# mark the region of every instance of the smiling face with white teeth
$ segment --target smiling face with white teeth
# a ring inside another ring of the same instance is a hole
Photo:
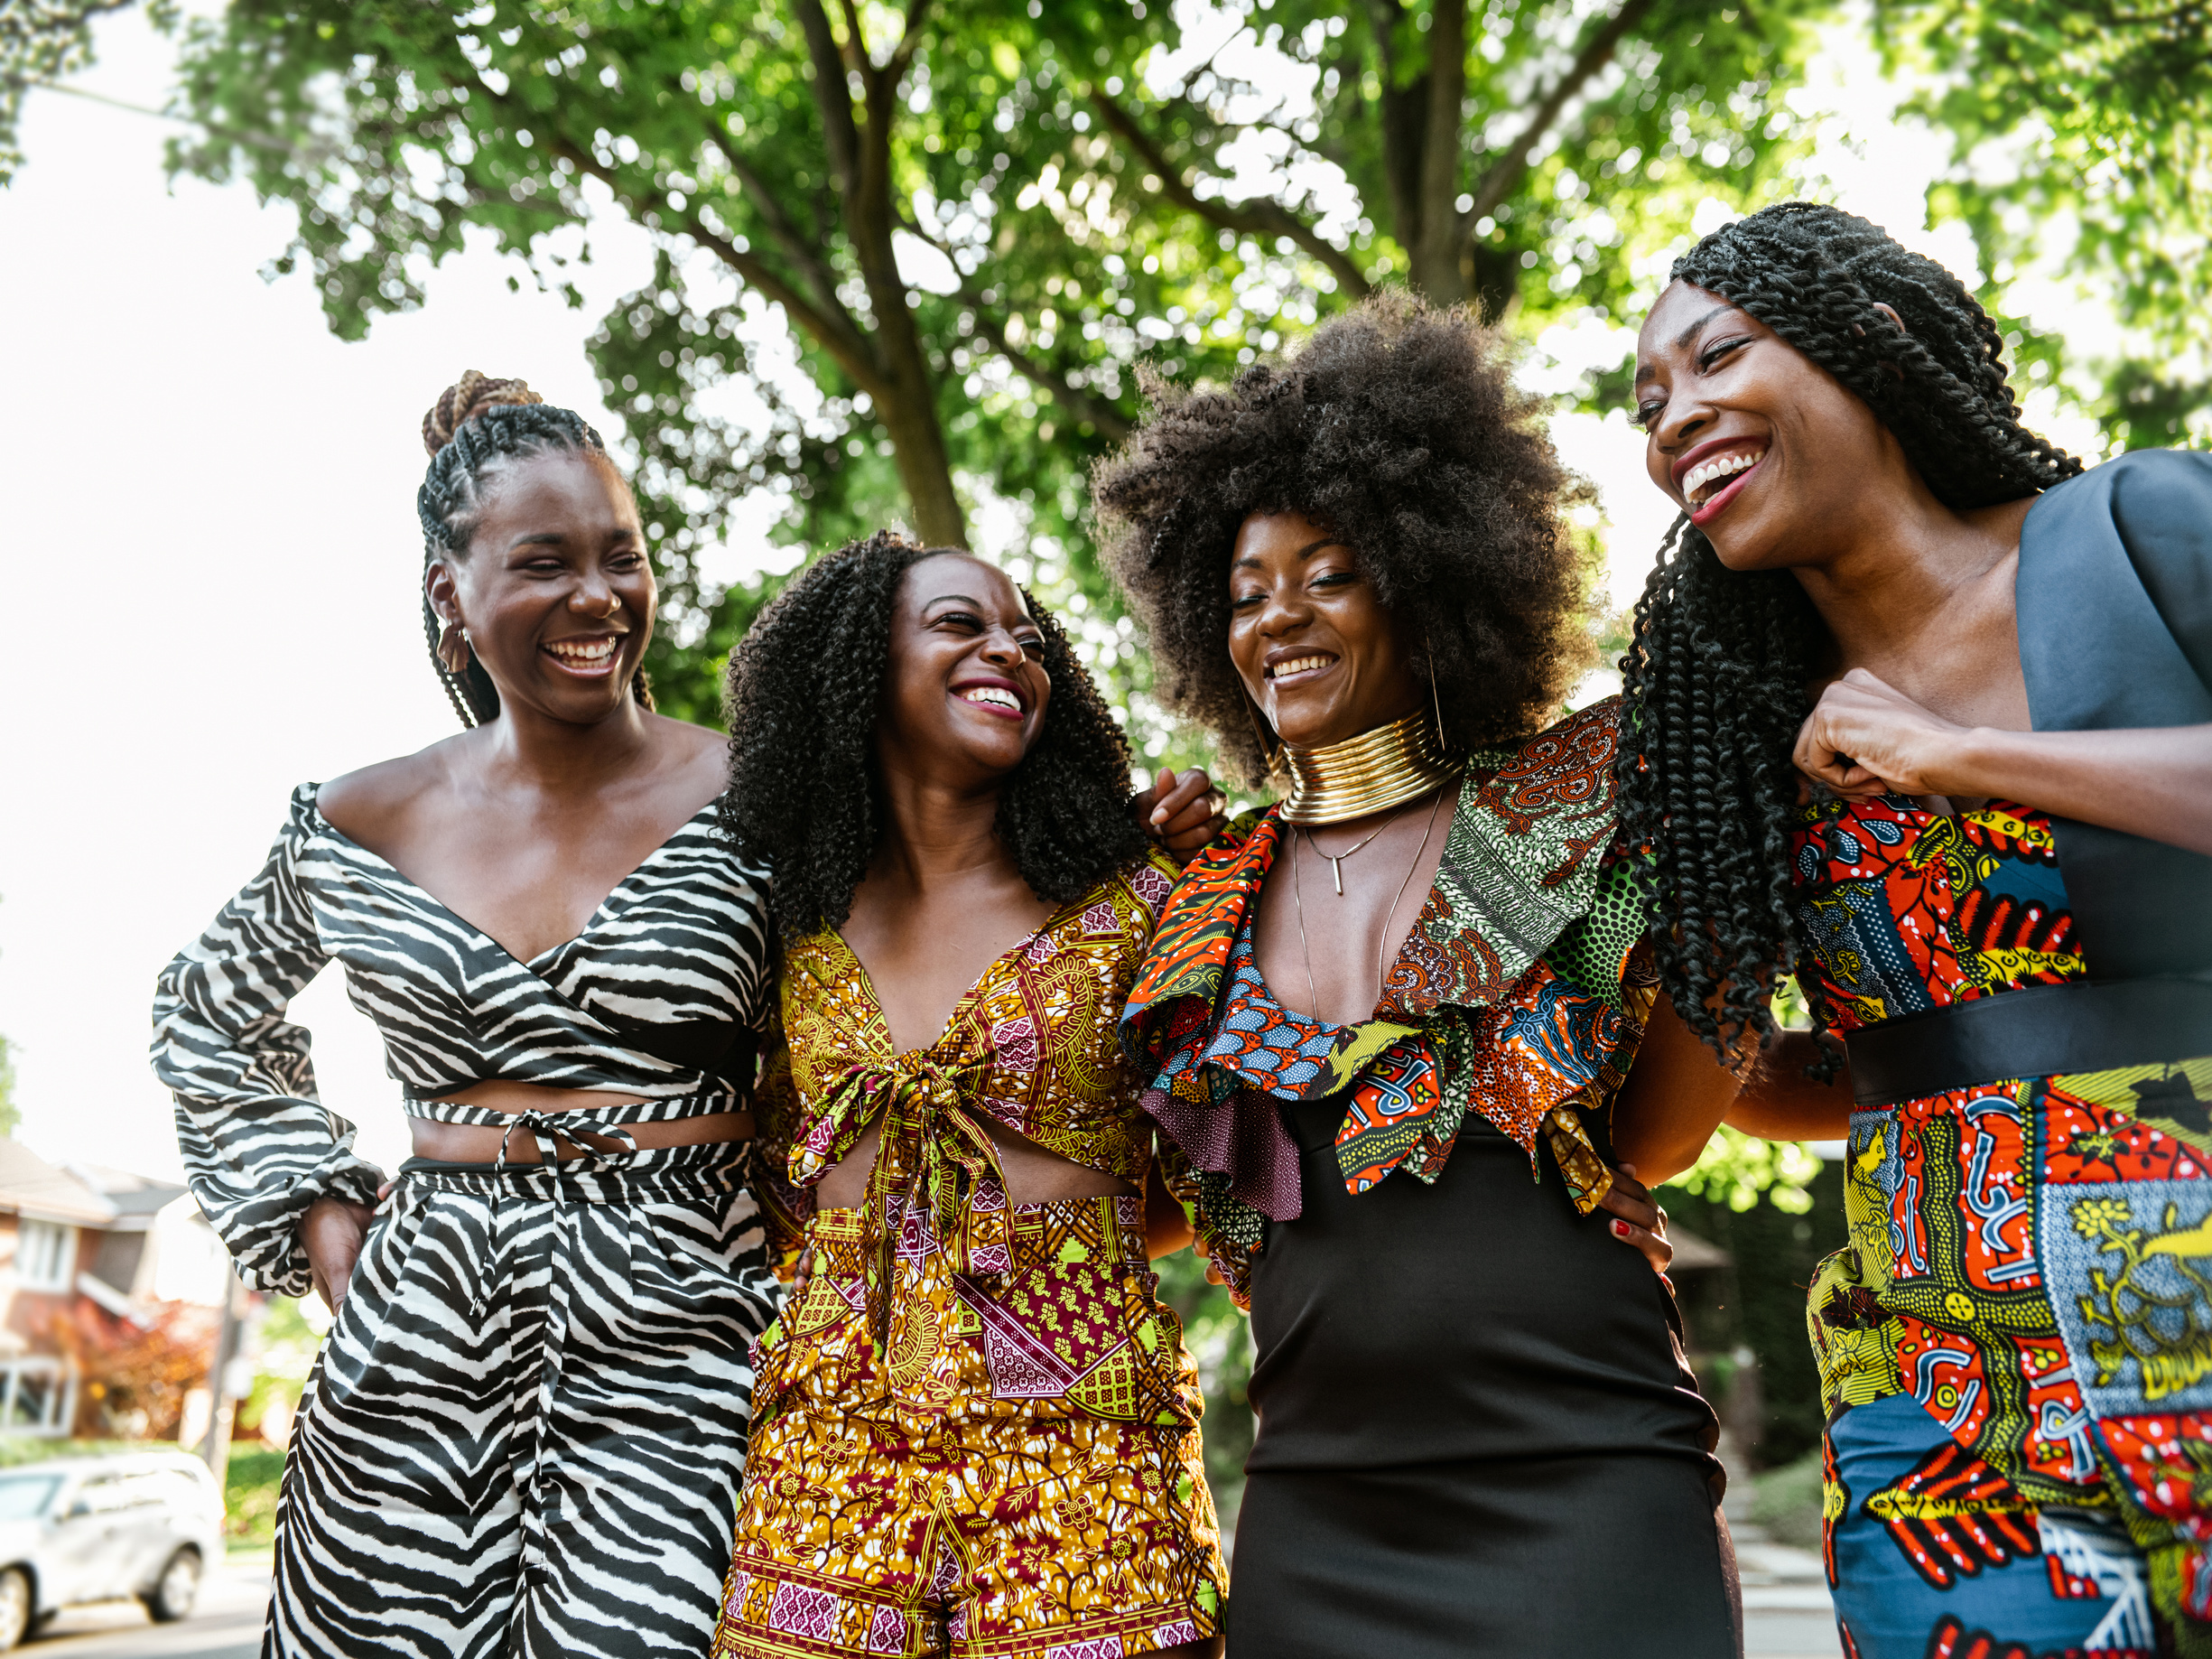
[[[464,623],[471,652],[496,683],[504,713],[524,707],[566,724],[590,724],[635,711],[630,686],[653,628],[657,592],[634,498],[611,462],[600,454],[558,450],[518,460],[491,473],[476,529],[463,555],[432,562],[425,574],[432,605],[441,620]]]
[[[958,788],[996,788],[1019,764],[1042,731],[1052,689],[1044,661],[1045,640],[1014,583],[996,567],[968,555],[947,553],[919,559],[902,576],[892,616],[882,713],[877,726],[878,758],[886,769],[908,770]]]
[[[1716,294],[1678,281],[1664,293],[1640,330],[1636,367],[1637,420],[1647,432],[1647,467],[1653,482],[1687,512],[1726,566],[1738,570],[1775,569],[1818,563],[1846,540],[1882,494],[1876,483],[1910,468],[1895,438],[1866,403],[1771,329]]]
[[[1301,514],[1251,515],[1241,527],[1231,557],[1230,654],[1248,694],[1281,740],[1302,749],[1341,741],[1412,713],[1427,700],[1426,685],[1414,676],[1398,628],[1351,548]]]

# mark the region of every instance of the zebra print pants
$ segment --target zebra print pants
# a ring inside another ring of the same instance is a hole
[[[712,1635],[741,1481],[751,1384],[749,1342],[774,1316],[778,1292],[764,1268],[764,1234],[735,1149],[727,1144],[653,1150],[557,1166],[407,1163],[380,1213],[303,1396],[283,1483],[264,1659],[307,1655],[368,1659],[618,1659],[703,1653]]]

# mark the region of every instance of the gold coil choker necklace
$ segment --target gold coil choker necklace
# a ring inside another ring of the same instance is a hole
[[[1283,821],[1297,825],[1327,825],[1362,817],[1420,797],[1455,779],[1465,768],[1465,756],[1448,752],[1430,711],[1424,710],[1334,744],[1307,750],[1284,743],[1281,753],[1291,784],[1279,809]]]

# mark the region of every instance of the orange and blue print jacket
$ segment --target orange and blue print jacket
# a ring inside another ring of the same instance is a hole
[[[1281,1132],[1272,1098],[1350,1096],[1335,1150],[1349,1190],[1361,1193],[1399,1169],[1427,1182],[1436,1179],[1471,1109],[1536,1156],[1541,1134],[1585,1212],[1610,1189],[1611,1173],[1595,1154],[1581,1108],[1607,1109],[1635,1053],[1657,985],[1640,945],[1647,926],[1639,859],[1618,846],[1613,780],[1619,703],[1608,698],[1515,746],[1472,757],[1437,874],[1403,951],[1389,970],[1375,1019],[1341,1028],[1326,1060],[1293,1084],[1260,1089],[1239,1060],[1254,1021],[1225,1019],[1236,946],[1284,834],[1275,809],[1239,822],[1228,838],[1194,860],[1170,899],[1122,1022],[1123,1047],[1145,1079],[1142,1101],[1184,1155],[1161,1166],[1241,1303],[1267,1217],[1289,1218],[1231,1148]],[[1216,1113],[1242,1120],[1224,1132],[1191,1132]]]

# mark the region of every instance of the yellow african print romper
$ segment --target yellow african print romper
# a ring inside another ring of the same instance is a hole
[[[1125,1197],[1009,1206],[984,1118],[1143,1190],[1154,1151],[1116,1040],[1116,1021],[1172,882],[1173,865],[1156,856],[1085,894],[985,971],[932,1047],[896,1056],[864,969],[832,929],[786,949],[780,991],[785,1047],[770,1059],[758,1098],[765,1162],[782,1162],[791,1184],[763,1183],[776,1253],[787,1265],[811,1246],[812,1277],[757,1345],[751,1446],[715,1659],[880,1654],[1107,1659],[1170,1649],[1218,1633],[1225,1581],[1213,1501],[1204,1481],[1197,1375],[1145,1258],[1142,1199]],[[867,1209],[812,1212],[812,1188],[878,1120],[885,1126]]]

